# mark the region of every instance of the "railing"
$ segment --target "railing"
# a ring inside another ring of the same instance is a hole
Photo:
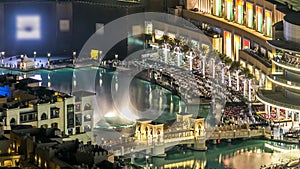
[[[260,100],[262,102],[272,103],[272,104],[282,107],[290,108],[291,109],[300,110],[300,106],[297,106],[289,104],[274,100],[265,96],[264,95],[262,91],[268,91],[264,89],[259,89],[256,94],[257,94],[258,100]],[[269,91],[270,92],[271,92],[273,91]]]
[[[272,80],[275,81],[289,85],[287,87],[293,88],[293,86],[296,87],[300,87],[300,83],[290,81],[280,77],[281,76],[271,75],[267,78],[272,81]]]
[[[209,139],[227,139],[242,138],[246,138],[256,136],[264,136],[265,134],[265,130],[263,129],[256,130],[244,129],[240,129],[242,130],[237,130],[221,131],[213,133]]]
[[[282,60],[276,57],[271,60],[276,64],[280,66],[284,65],[286,67],[284,68],[293,69],[299,69],[300,72],[300,65],[293,64]]]
[[[272,67],[272,64],[270,60],[262,58],[264,56],[261,56],[256,52],[254,50],[248,49],[243,49],[245,50],[241,50],[255,58],[256,59],[267,67]]]

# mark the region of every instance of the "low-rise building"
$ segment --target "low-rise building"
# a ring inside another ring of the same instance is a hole
[[[40,81],[28,78],[19,80],[16,76],[13,81],[9,82],[7,86],[11,86],[10,91],[10,97],[7,96],[6,99],[1,99],[0,108],[0,119],[2,124],[6,130],[10,130],[12,125],[30,125],[39,128],[57,128],[61,130],[64,135],[70,135],[86,133],[90,136],[92,136],[91,132],[94,124],[93,121],[93,115],[94,111],[93,106],[95,93],[79,91],[74,93],[74,95],[64,93],[40,86]]]

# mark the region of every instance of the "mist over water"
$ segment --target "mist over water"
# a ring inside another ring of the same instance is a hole
[[[175,120],[176,113],[187,110],[185,104],[178,96],[174,95],[169,91],[158,85],[154,85],[149,82],[135,78],[131,81],[129,91],[129,98],[117,99],[121,101],[116,109],[116,103],[113,103],[112,95],[112,91],[122,91],[122,75],[117,75],[113,72],[109,72],[101,68],[85,68],[75,69],[65,68],[52,71],[41,70],[25,73],[0,69],[0,73],[11,73],[20,75],[23,78],[29,77],[41,80],[41,85],[55,90],[69,94],[78,91],[87,91],[96,93],[94,100],[94,123],[96,128],[105,128],[120,127],[134,124],[135,120],[141,118],[145,118],[152,119],[158,122],[163,122]]]

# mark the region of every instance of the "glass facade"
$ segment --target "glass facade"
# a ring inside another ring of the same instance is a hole
[[[266,34],[267,36],[271,36],[272,34],[272,12],[268,10],[265,10],[265,16],[266,30]]]
[[[224,31],[224,51],[225,49],[224,53],[228,56],[234,60],[234,58],[232,58],[232,51],[231,46],[232,42],[231,37],[231,33],[227,31]]]
[[[237,10],[236,17],[236,22],[240,24],[243,24],[244,20],[244,16],[243,12],[244,14],[243,2],[244,4],[243,0],[236,0],[236,12]]]
[[[222,0],[214,0],[214,9],[213,7],[214,11],[214,15],[218,16],[222,16]]]
[[[231,21],[232,19],[233,21],[233,0],[226,0],[226,10],[225,8],[226,12],[226,19]]]
[[[263,30],[263,8],[259,6],[256,6],[256,29],[258,32],[262,32]]]
[[[248,2],[246,4],[247,20],[247,27],[252,28],[253,28],[254,24],[253,23],[254,12],[253,9],[253,4]]]

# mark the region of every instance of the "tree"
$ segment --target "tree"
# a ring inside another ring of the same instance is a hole
[[[236,61],[232,62],[232,63],[230,67],[230,70],[236,70],[241,68],[241,64],[237,61]]]

